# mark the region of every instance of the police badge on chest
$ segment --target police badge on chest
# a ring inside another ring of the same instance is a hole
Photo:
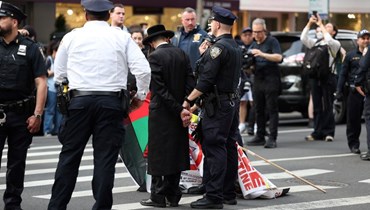
[[[18,51],[17,54],[18,55],[22,56],[26,56],[26,52],[27,46],[25,45],[19,45]]]

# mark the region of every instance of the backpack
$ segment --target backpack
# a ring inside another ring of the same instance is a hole
[[[310,78],[322,80],[326,80],[328,77],[331,71],[331,67],[329,67],[329,58],[330,58],[328,45],[318,45],[317,43],[321,41],[322,40],[318,40],[315,45],[311,48],[306,51],[303,62],[303,67],[304,73],[306,73]]]

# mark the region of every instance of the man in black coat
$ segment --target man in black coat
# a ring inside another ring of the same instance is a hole
[[[143,206],[166,207],[166,198],[171,207],[177,207],[182,194],[179,186],[181,171],[188,170],[190,166],[189,155],[189,150],[188,125],[190,121],[191,113],[186,109],[182,107],[183,98],[188,95],[195,85],[195,81],[188,56],[180,49],[175,47],[169,43],[169,39],[174,36],[174,32],[166,30],[163,25],[155,25],[148,29],[148,37],[143,40],[143,44],[148,45],[155,49],[148,57],[152,73],[150,86],[151,96],[151,101],[149,107],[149,129],[148,152],[148,172],[152,177],[151,194],[150,199],[144,200],[140,202]]]

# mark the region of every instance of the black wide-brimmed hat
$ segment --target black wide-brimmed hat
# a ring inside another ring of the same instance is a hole
[[[148,36],[143,40],[143,44],[146,45],[148,45],[150,41],[151,42],[154,37],[161,35],[165,37],[172,38],[174,36],[174,32],[170,30],[166,30],[164,25],[158,24],[160,25],[155,25],[147,29]]]

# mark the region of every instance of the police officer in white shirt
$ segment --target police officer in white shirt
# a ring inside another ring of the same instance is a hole
[[[123,109],[121,101],[121,90],[126,88],[128,70],[136,77],[138,90],[136,97],[142,102],[145,98],[149,88],[150,78],[150,67],[145,57],[135,42],[131,39],[130,34],[110,27],[107,21],[109,17],[109,10],[113,8],[112,2],[105,0],[82,0],[81,4],[85,9],[87,21],[83,27],[74,30],[64,36],[57,53],[54,65],[55,79],[60,84],[64,77],[68,77],[71,100],[68,109],[69,113],[63,121],[58,138],[63,145],[60,155],[49,205],[47,209],[66,209],[75,185],[79,166],[85,147],[91,135],[94,152],[94,170],[92,186],[93,196],[96,201],[91,209],[111,209],[113,201],[112,192],[114,180],[115,166],[122,139],[125,133],[122,121],[127,110]]]

